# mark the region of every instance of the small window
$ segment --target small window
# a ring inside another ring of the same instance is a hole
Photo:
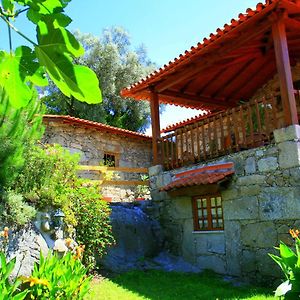
[[[222,199],[220,195],[208,195],[204,196],[197,196],[192,199],[192,203],[194,223],[194,231],[205,231],[222,230],[224,229],[223,212],[222,203]]]
[[[105,153],[104,155],[103,162],[105,166],[114,167],[116,167],[116,158],[114,154]]]

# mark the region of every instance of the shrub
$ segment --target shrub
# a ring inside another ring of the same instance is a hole
[[[16,190],[24,195],[25,199],[33,204],[40,209],[52,207],[62,209],[65,215],[65,222],[70,225],[76,227],[76,238],[79,243],[86,245],[83,262],[91,268],[95,266],[95,256],[102,256],[106,247],[111,245],[114,241],[111,232],[111,227],[109,219],[110,209],[107,203],[101,200],[100,189],[94,186],[85,184],[84,180],[78,179],[76,173],[79,157],[77,154],[70,154],[69,151],[58,145],[51,146],[49,145],[43,147],[33,146],[26,154],[26,163],[16,182]]]
[[[70,189],[78,179],[76,175],[76,167],[78,164],[80,158],[78,154],[70,154],[70,152],[59,145],[42,145],[40,146],[33,146],[25,153],[26,163],[16,181],[16,189],[18,192],[23,194],[27,201],[34,203],[36,207],[40,209],[52,207],[55,208],[61,208],[64,212],[66,216],[66,222],[72,225],[76,225],[76,222],[73,210],[71,209],[72,205],[70,198],[67,196]]]
[[[275,296],[279,297],[284,296],[284,299],[299,299],[300,295],[300,241],[299,237],[300,231],[298,230],[290,230],[290,233],[294,239],[295,245],[295,251],[293,250],[284,243],[280,241],[280,246],[275,248],[279,250],[280,256],[273,255],[272,253],[268,255],[279,265],[283,272],[285,276],[286,281],[278,286],[275,292]]]
[[[12,191],[7,191],[9,192],[4,193],[3,198],[2,209],[2,213],[1,215],[3,219],[2,221],[9,224],[12,224],[21,226],[26,224],[35,216],[36,212],[35,208],[29,205],[24,201],[23,196]]]
[[[87,186],[80,185],[75,189],[73,191],[71,197],[73,200],[76,218],[77,218],[76,234],[76,238],[79,243],[85,245],[85,250],[83,258],[83,263],[93,269],[96,263],[95,258],[97,256],[102,256],[105,252],[106,247],[110,246],[114,243],[114,239],[112,235],[112,230],[109,217],[111,212],[109,205],[104,200],[102,202],[98,187],[92,186]]]
[[[29,278],[22,278],[23,282],[28,284],[30,299],[43,299],[58,300],[62,299],[66,300],[83,299],[89,290],[92,277],[87,275],[87,270],[78,258],[77,260],[70,251],[61,258],[57,254],[49,252],[46,258],[41,253],[39,263],[35,264],[33,272]]]

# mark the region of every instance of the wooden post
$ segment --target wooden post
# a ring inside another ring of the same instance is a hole
[[[278,18],[272,26],[272,30],[276,60],[277,69],[279,78],[281,95],[283,106],[286,126],[294,124],[298,124],[298,120],[297,111],[294,93],[290,62],[288,48],[285,26],[284,21],[284,15],[278,15]]]
[[[153,91],[151,91],[151,99],[150,103],[151,113],[152,133],[152,140],[153,160],[153,165],[157,165],[159,164],[158,151],[158,141],[160,137],[160,126],[159,107],[159,99],[158,94]]]

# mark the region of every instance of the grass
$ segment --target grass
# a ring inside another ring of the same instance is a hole
[[[87,300],[97,299],[106,300],[191,300],[195,299],[199,300],[203,299],[208,300],[225,299],[223,300],[246,299],[252,300],[279,299],[272,296],[272,291],[263,288],[249,287],[235,287],[230,283],[223,281],[222,278],[210,272],[199,274],[168,273],[159,271],[132,271],[134,272],[125,273],[111,279],[106,279],[98,283],[94,283],[90,294],[87,298]]]

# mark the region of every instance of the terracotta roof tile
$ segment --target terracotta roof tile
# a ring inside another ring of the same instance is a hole
[[[164,191],[168,191],[176,189],[185,187],[189,187],[199,185],[205,185],[217,183],[224,180],[229,178],[230,176],[234,174],[233,163],[224,163],[226,164],[221,164],[208,166],[197,169],[184,172],[176,174],[174,181],[173,181],[164,187],[159,190]]]
[[[212,113],[208,111],[202,111],[204,112],[198,115],[187,119],[173,124],[168,125],[167,127],[161,130],[161,133],[166,133],[174,130],[179,128],[190,124],[194,124],[195,122],[200,121],[205,119],[209,116],[212,116],[218,113]]]
[[[74,124],[81,125],[81,126],[93,128],[102,131],[104,131],[119,135],[128,136],[147,140],[151,140],[153,138],[152,137],[136,132],[131,131],[124,129],[115,127],[101,123],[83,119],[78,118],[69,116],[70,115],[44,115],[43,117],[43,121],[46,122],[46,121],[50,122],[60,122]]]
[[[204,38],[202,42],[197,44],[196,46],[192,46],[190,49],[185,51],[184,54],[181,54],[176,58],[150,74],[139,81],[135,83],[130,86],[125,88],[121,91],[121,95],[125,97],[134,97],[137,99],[148,99],[148,96],[143,95],[143,96],[138,95],[140,91],[150,86],[161,79],[162,77],[175,71],[179,65],[182,66],[189,63],[190,59],[200,54],[204,48],[208,47],[223,36],[225,35],[257,15],[264,11],[270,10],[275,7],[277,3],[282,2],[293,3],[297,3],[297,0],[265,0],[265,3],[258,3],[254,9],[251,8],[247,8],[245,13],[240,13],[236,19],[232,19],[229,24],[225,23],[222,29],[218,28],[215,33],[211,33],[208,38]]]

